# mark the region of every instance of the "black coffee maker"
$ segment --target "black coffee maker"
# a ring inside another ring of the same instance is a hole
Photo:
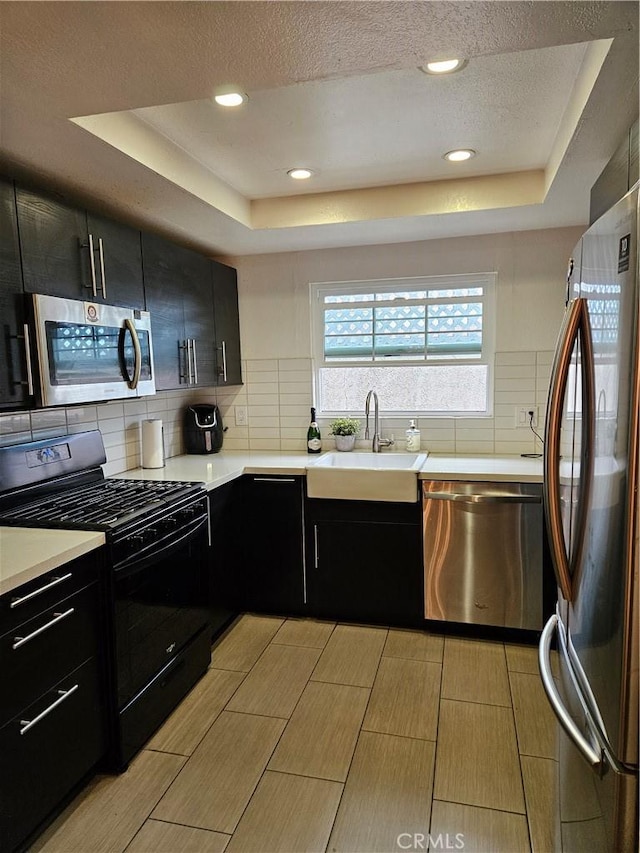
[[[206,454],[219,452],[223,443],[223,423],[218,406],[201,404],[187,407],[184,414],[184,430],[185,446],[187,454]]]

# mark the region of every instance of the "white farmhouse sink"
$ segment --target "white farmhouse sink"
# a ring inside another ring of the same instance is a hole
[[[307,486],[308,496],[312,498],[323,498],[372,501],[417,502],[418,498],[417,476],[425,462],[428,454],[353,452],[337,452],[325,454],[307,468]]]

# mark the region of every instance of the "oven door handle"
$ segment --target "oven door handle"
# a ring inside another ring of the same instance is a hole
[[[183,534],[177,538],[171,538],[163,544],[162,540],[156,545],[143,549],[139,556],[135,555],[114,567],[114,572],[124,578],[123,571],[127,575],[143,569],[160,558],[166,558],[185,544],[189,540],[193,538],[203,530],[208,530],[208,517],[204,515],[191,523]]]
[[[124,334],[122,338],[122,362],[125,379],[129,388],[135,390],[138,386],[141,373],[142,361],[142,354],[139,339],[135,325],[130,318],[125,318],[124,323]],[[134,350],[134,362],[133,377],[128,373],[124,356],[124,336],[127,332],[130,334]]]

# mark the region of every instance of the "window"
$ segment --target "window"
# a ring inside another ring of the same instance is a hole
[[[454,415],[481,416],[490,414],[494,347],[493,329],[495,273],[371,281],[316,283],[311,285],[312,313],[317,408],[324,415],[331,416],[343,413],[361,413],[368,390],[375,389],[386,414]]]

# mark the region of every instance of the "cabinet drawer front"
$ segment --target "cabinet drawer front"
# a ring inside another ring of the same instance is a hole
[[[0,634],[7,632],[56,605],[65,598],[98,578],[101,561],[97,553],[92,553],[74,560],[31,581],[0,597]]]
[[[105,727],[96,659],[90,659],[40,697],[35,703],[20,712],[0,730],[0,754],[2,758],[2,771],[0,775],[0,850],[10,851],[30,835],[65,796],[100,759],[105,753]],[[41,717],[22,734],[28,722],[34,721]]]
[[[10,718],[47,688],[88,658],[97,654],[100,623],[98,601],[98,584],[94,583],[84,589],[62,600],[52,607],[0,637],[0,670],[6,685],[0,705],[0,723]]]

